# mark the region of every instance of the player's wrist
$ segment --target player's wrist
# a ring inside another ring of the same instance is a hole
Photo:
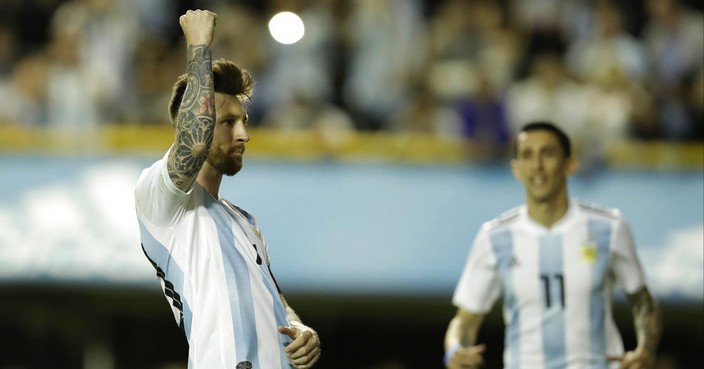
[[[454,343],[446,350],[444,355],[443,362],[446,368],[449,364],[450,360],[455,353],[457,351],[462,348],[461,344],[458,343]]]
[[[186,42],[187,46],[196,47],[201,46],[203,47],[210,48],[212,41],[204,37],[192,37],[194,38],[189,38]]]
[[[654,350],[649,350],[651,349],[637,347],[633,352],[634,356],[635,355],[645,362],[646,364],[651,365],[655,362],[655,354]]]
[[[292,327],[294,327],[300,329],[310,329],[309,327],[304,324],[300,321],[294,320],[290,320],[289,322],[289,326]]]

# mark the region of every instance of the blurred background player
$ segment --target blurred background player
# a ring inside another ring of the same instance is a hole
[[[503,295],[503,314],[506,327],[505,335],[504,364],[506,368],[626,368],[653,368],[661,325],[657,306],[647,288],[644,273],[638,258],[629,225],[618,210],[606,208],[568,197],[567,179],[578,167],[567,135],[551,123],[535,122],[523,127],[517,137],[512,168],[515,177],[524,184],[526,203],[511,210],[484,224],[476,237],[453,297],[453,303],[458,309],[445,334],[445,364],[451,369],[481,367],[486,346],[477,344],[478,332],[484,318],[500,295]],[[618,287],[624,291],[632,308],[638,344],[635,350],[626,352],[611,313],[612,287]]]

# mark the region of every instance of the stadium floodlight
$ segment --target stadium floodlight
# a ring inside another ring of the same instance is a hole
[[[293,44],[302,39],[305,33],[305,29],[303,21],[297,14],[287,11],[276,13],[269,21],[268,25],[271,36],[278,42],[282,44]]]

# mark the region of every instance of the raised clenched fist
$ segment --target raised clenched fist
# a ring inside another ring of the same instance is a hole
[[[215,13],[205,10],[189,10],[179,18],[179,23],[184,33],[186,39],[187,45],[203,45],[210,46],[214,36],[214,30],[217,20],[217,16]]]

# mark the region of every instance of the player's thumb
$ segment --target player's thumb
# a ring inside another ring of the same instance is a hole
[[[186,28],[186,15],[181,15],[179,18],[179,24],[184,31]]]
[[[482,344],[478,345],[472,346],[468,349],[474,354],[483,354],[486,350],[487,346],[485,344]]]
[[[290,337],[291,338],[295,338],[295,336],[297,332],[294,328],[282,326],[279,326],[278,329],[279,332]]]

